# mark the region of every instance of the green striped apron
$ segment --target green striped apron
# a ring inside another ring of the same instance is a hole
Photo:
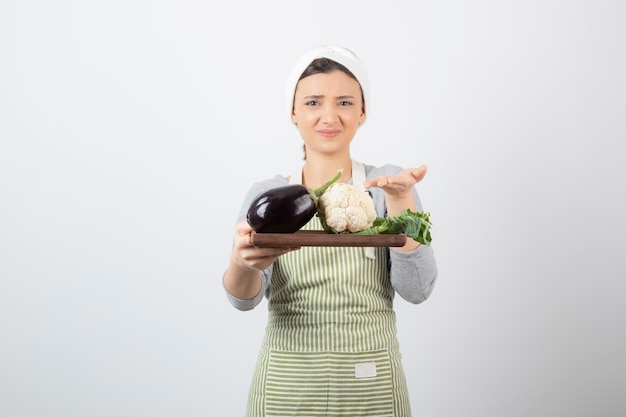
[[[394,292],[389,279],[387,250],[383,248],[305,247],[282,256],[274,263],[268,302],[268,321],[265,335],[249,395],[247,417],[340,417],[410,417],[408,394],[397,341],[395,315],[392,307]],[[320,230],[322,225],[315,216],[303,229],[308,230]],[[352,166],[355,183],[361,184],[364,172],[357,164],[358,174]],[[365,256],[373,250],[375,255]]]

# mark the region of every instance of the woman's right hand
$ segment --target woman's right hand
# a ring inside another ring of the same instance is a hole
[[[252,244],[252,229],[246,221],[242,221],[236,225],[235,231],[233,251],[231,257],[231,263],[244,270],[253,270],[260,271],[265,269],[271,265],[278,257],[290,251],[300,249],[299,247],[289,248],[258,248]]]

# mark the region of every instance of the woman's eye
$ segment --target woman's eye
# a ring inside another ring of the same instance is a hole
[[[314,106],[318,104],[318,101],[314,100],[310,100],[304,103],[306,104],[304,105],[309,106]]]
[[[338,105],[343,106],[351,106],[353,103],[350,101],[342,101],[338,103],[340,104]]]

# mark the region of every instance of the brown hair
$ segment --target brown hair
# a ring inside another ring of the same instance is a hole
[[[324,73],[322,74],[330,73],[336,71],[341,71],[343,72],[352,78],[358,81],[356,77],[343,65],[333,60],[326,58],[317,58],[310,63],[300,76],[299,80],[315,74]]]

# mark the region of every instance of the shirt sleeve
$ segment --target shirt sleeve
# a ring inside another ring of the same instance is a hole
[[[249,299],[241,299],[234,296],[224,288],[228,300],[236,309],[244,311],[251,310],[261,303],[262,300],[269,290],[269,285],[273,268],[272,264],[266,269],[261,271],[262,285],[260,291],[253,297]],[[254,198],[266,190],[287,184],[287,180],[281,176],[277,176],[270,180],[267,180],[253,184],[244,197],[236,220],[236,224],[246,219],[248,209]]]
[[[393,248],[389,248],[389,260],[390,278],[393,288],[402,298],[411,303],[417,304],[426,300],[432,292],[438,276],[438,269],[432,245],[422,245],[412,251],[402,252]],[[378,167],[366,166],[367,178],[397,174],[403,168],[390,164]],[[383,191],[377,188],[370,189],[378,215],[384,217],[387,213],[384,195]],[[414,186],[413,193],[417,211],[423,210],[419,195]]]
[[[390,277],[392,285],[397,293],[404,299],[410,303],[417,304],[426,300],[432,292],[438,275],[438,271],[434,256],[433,249],[431,246],[421,245],[416,249],[409,252],[401,252],[392,248],[390,251]]]

